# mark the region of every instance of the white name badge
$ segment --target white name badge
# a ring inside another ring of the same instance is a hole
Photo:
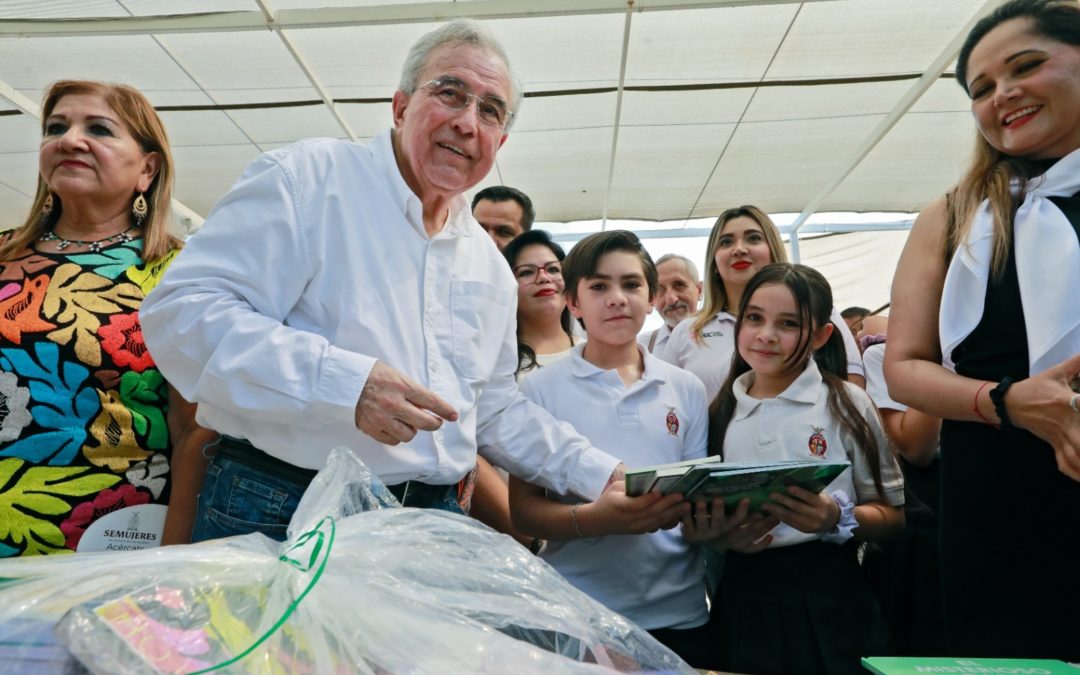
[[[144,504],[124,508],[101,517],[90,525],[81,538],[76,550],[77,552],[94,551],[112,551],[135,550],[160,546],[167,506],[158,504]]]

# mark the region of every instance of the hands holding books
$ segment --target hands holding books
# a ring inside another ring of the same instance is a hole
[[[787,488],[786,493],[775,492],[770,495],[770,501],[762,505],[762,510],[795,529],[810,534],[829,532],[835,528],[841,516],[840,506],[832,497],[823,493],[817,493],[792,485]]]
[[[736,509],[730,515],[726,513],[723,499],[718,497],[709,502],[702,500],[695,501],[693,511],[685,514],[682,519],[684,538],[691,542],[709,545],[719,550],[732,550],[742,553],[754,553],[764,550],[773,541],[769,532],[780,523],[776,517],[758,512],[750,513],[750,498],[744,498],[739,501]]]
[[[627,496],[624,482],[620,480],[610,485],[597,501],[575,506],[574,521],[579,531],[579,536],[592,537],[610,534],[638,534],[673,528],[689,510],[689,504],[685,502],[682,495],[677,493],[662,495],[658,492],[652,492],[636,497]]]

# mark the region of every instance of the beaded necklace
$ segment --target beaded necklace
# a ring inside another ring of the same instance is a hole
[[[103,247],[113,242],[126,243],[135,239],[135,236],[128,233],[137,228],[130,226],[122,232],[100,239],[91,241],[77,240],[69,240],[59,236],[52,230],[48,230],[40,236],[39,241],[45,242],[50,241],[58,241],[57,250],[61,251],[70,246],[85,246],[89,252],[100,252]]]

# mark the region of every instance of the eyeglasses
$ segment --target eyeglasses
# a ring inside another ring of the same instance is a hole
[[[550,279],[562,279],[562,273],[561,262],[551,262],[539,267],[531,264],[525,264],[514,267],[513,271],[516,279],[520,282],[526,281],[534,283],[539,281],[539,276],[541,271],[545,272]]]
[[[475,99],[479,118],[482,123],[502,129],[506,128],[515,117],[515,113],[508,110],[506,102],[494,96],[479,96],[470,92],[462,82],[452,79],[435,79],[421,86],[429,91],[433,97],[447,107],[457,110],[466,109],[471,99]]]

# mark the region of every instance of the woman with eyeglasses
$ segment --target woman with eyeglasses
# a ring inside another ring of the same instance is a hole
[[[574,344],[581,340],[574,335],[574,324],[563,295],[562,263],[566,252],[544,231],[535,229],[524,232],[508,243],[503,252],[518,283],[518,302],[517,319],[519,362],[518,379],[569,355]],[[471,506],[471,515],[497,530],[509,534],[536,553],[543,542],[517,533],[510,523],[507,478],[482,458],[478,457],[478,473]]]
[[[566,256],[563,250],[544,230],[531,230],[520,235],[510,242],[503,251],[518,283],[518,311],[519,379],[538,368],[551,364],[567,356],[577,340],[574,331],[574,323],[563,296],[562,261]]]

